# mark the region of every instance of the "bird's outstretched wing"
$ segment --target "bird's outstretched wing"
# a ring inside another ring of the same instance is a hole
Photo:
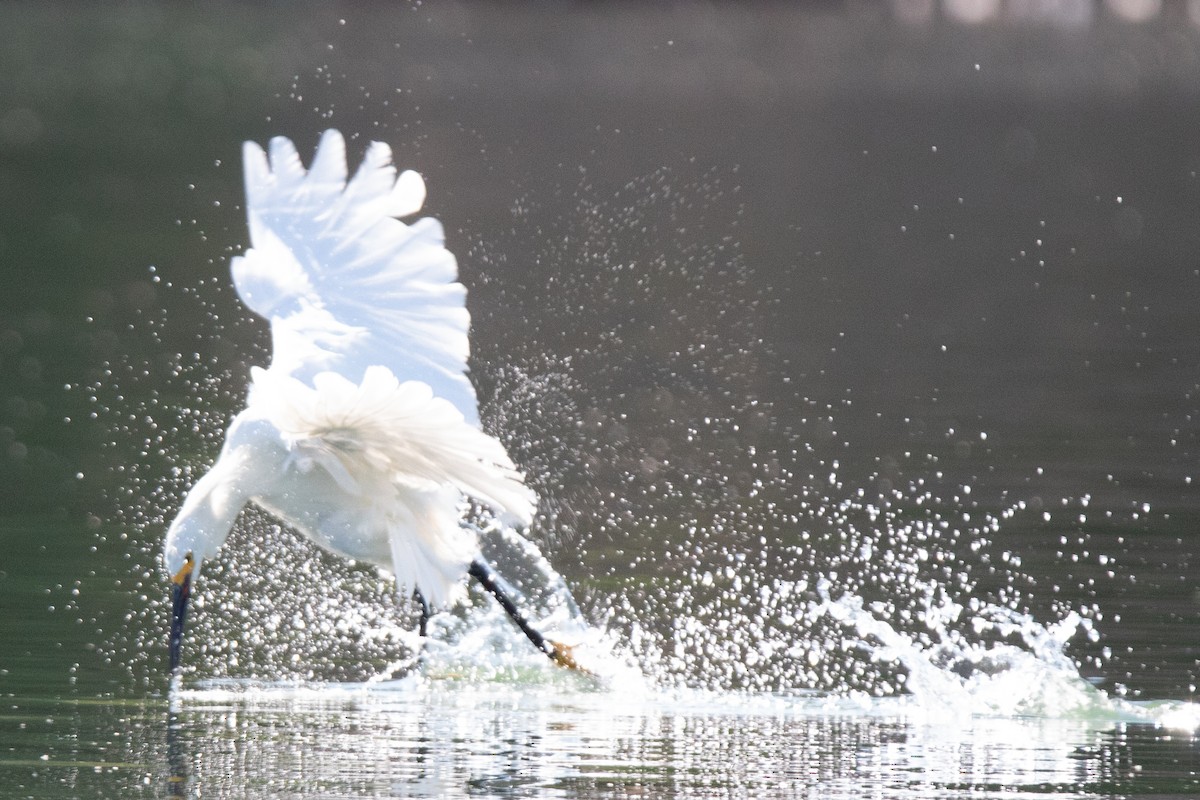
[[[336,130],[324,132],[310,168],[306,172],[292,142],[282,136],[270,140],[269,157],[254,141],[244,144],[247,213],[252,247],[232,262],[233,280],[243,302],[270,322],[273,348],[271,369],[311,385],[315,375],[331,371],[359,384],[369,366],[383,365],[401,379],[428,383],[435,395],[453,403],[471,424],[478,425],[477,399],[467,375],[470,318],[465,306],[466,289],[458,282],[456,258],[444,247],[443,228],[437,220],[425,217],[408,226],[397,218],[418,213],[425,199],[425,186],[419,174],[408,170],[397,176],[387,144],[371,142],[355,175],[347,181],[345,142]]]

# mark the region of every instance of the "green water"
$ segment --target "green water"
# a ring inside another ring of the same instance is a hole
[[[1193,703],[1200,678],[1196,465],[1200,450],[1200,178],[1200,35],[1180,7],[1147,22],[1122,21],[1110,3],[1073,20],[1006,18],[973,27],[942,8],[927,22],[903,23],[897,6],[677,6],[416,3],[392,6],[4,3],[0,18],[0,797],[749,796],[773,797],[1190,796],[1200,790]],[[182,689],[169,692],[164,670],[167,607],[157,543],[184,490],[215,454],[226,419],[240,406],[249,366],[268,361],[266,327],[239,308],[226,263],[244,244],[240,142],[289,134],[306,155],[328,125],[347,133],[353,162],[371,137],[390,142],[399,164],[421,170],[470,294],[476,379],[487,425],[501,434],[543,499],[532,537],[645,682],[598,685],[552,672],[491,618],[473,617],[485,646],[456,645],[426,680],[364,683],[404,656],[414,611],[369,572],[318,554],[259,515],[248,515],[202,581]],[[1017,634],[972,629],[987,603],[1000,603],[1039,630],[1080,611],[1089,624],[1066,639],[1070,669],[1009,671],[1044,692],[1023,706],[994,701],[997,686],[964,668],[962,642],[1031,646]],[[912,642],[903,662],[874,638],[814,613],[820,577]],[[926,663],[931,677],[974,679],[959,701],[904,693]],[[929,617],[942,599],[966,609],[955,619]],[[1095,704],[1062,712],[1052,701],[1079,695]]]

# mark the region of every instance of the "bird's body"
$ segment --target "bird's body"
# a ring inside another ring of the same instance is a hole
[[[204,544],[213,530],[229,530],[244,504],[253,501],[331,552],[381,567],[395,575],[400,585],[419,590],[432,605],[446,606],[456,599],[469,562],[479,554],[472,532],[460,524],[463,493],[527,515],[528,498],[510,468],[478,460],[484,457],[505,458],[500,444],[465,421],[453,405],[432,395],[425,383],[400,383],[383,367],[374,367],[357,386],[335,373],[319,373],[311,387],[293,378],[256,369],[247,407],[232,422],[218,461],[189,494],[168,538],[168,558],[192,552],[200,559],[210,555]]]
[[[475,392],[466,375],[469,319],[454,257],[444,248],[441,225],[428,217],[408,226],[394,217],[418,212],[424,198],[424,184],[414,172],[396,176],[387,146],[372,142],[355,177],[347,180],[344,140],[336,131],[326,131],[307,173],[288,139],[272,139],[269,159],[253,142],[245,145],[247,213],[253,246],[231,264],[235,285],[247,305],[270,321],[274,353],[269,369],[254,368],[246,408],[233,419],[217,462],[192,488],[168,531],[165,552],[166,567],[184,587],[183,610],[177,610],[172,656],[175,661],[192,574],[222,545],[244,504],[253,501],[327,550],[383,568],[435,607],[455,602],[468,575],[482,571],[475,533],[461,524],[463,502],[469,498],[522,525],[530,522],[536,501],[499,441],[480,429]]]

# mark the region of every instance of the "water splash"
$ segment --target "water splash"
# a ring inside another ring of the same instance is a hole
[[[1065,647],[1078,628],[1088,627],[1084,619],[1074,614],[1048,627],[1004,607],[988,606],[971,616],[969,624],[976,637],[968,637],[950,628],[948,623],[959,619],[965,609],[953,604],[925,607],[924,622],[931,634],[923,642],[902,632],[864,607],[862,598],[846,593],[833,600],[830,586],[823,582],[818,588],[821,599],[809,609],[813,615],[828,615],[861,638],[857,645],[874,660],[899,664],[904,668],[903,687],[925,711],[940,716],[965,716],[984,714],[1008,716],[1075,717],[1112,712],[1114,706],[1105,694],[1080,678],[1075,663],[1064,655]],[[999,641],[987,641],[988,633],[998,637]]]
[[[1130,704],[1084,679],[1069,648],[1100,635],[1095,607],[1039,599],[1005,528],[1046,512],[1043,500],[991,496],[974,483],[983,433],[948,428],[940,443],[901,453],[872,450],[838,431],[856,413],[849,400],[826,402],[770,385],[779,361],[762,335],[763,316],[772,313],[771,288],[756,277],[738,248],[736,188],[715,175],[662,170],[604,197],[586,181],[573,191],[543,193],[577,212],[516,203],[511,237],[472,243],[463,262],[485,265],[472,294],[483,336],[476,373],[488,428],[501,435],[544,499],[528,541],[489,527],[483,543],[491,558],[503,561],[539,620],[568,644],[577,645],[604,679],[589,689],[533,653],[491,601],[480,594],[456,613],[435,616],[430,643],[415,637],[416,611],[371,569],[334,560],[256,511],[244,514],[224,557],[206,566],[190,641],[200,650],[184,685],[351,687],[400,692],[414,680],[476,687],[505,685],[650,695],[681,706],[776,708],[912,715],[1143,719],[1195,727],[1194,706]],[[162,524],[203,459],[196,442],[212,449],[243,387],[238,359],[175,355],[151,377],[139,377],[144,360],[125,365],[105,404],[118,418],[113,448],[132,438],[149,458],[122,474],[121,517],[138,535],[128,544],[136,592],[153,596]],[[161,604],[134,610],[108,648],[147,685],[161,647]],[[202,293],[189,293],[214,325],[232,313]],[[507,261],[537,265],[526,275],[511,275]]]

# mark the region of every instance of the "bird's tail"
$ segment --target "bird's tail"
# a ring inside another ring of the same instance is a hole
[[[387,521],[388,535],[393,561],[393,571],[402,597],[412,590],[418,590],[432,608],[447,608],[463,598],[466,591],[465,582],[468,566],[479,554],[477,539],[473,531],[460,525],[457,490],[447,486],[436,490],[409,493],[391,512]]]

